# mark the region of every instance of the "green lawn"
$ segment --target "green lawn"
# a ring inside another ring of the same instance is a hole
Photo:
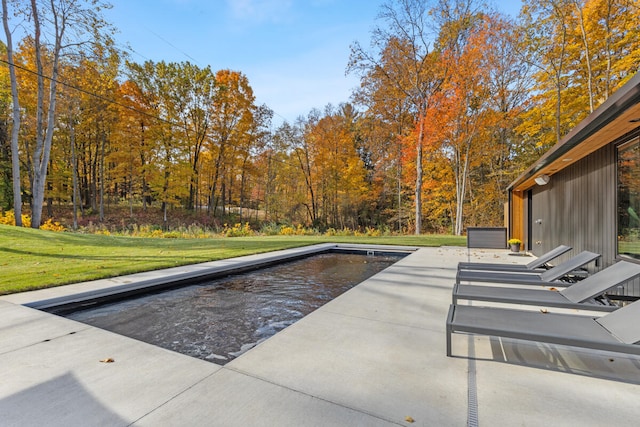
[[[52,232],[0,225],[0,295],[144,271],[215,260],[327,242],[385,244],[420,246],[465,246],[466,237],[434,235],[381,237],[305,236],[270,236],[229,238],[183,239],[138,238],[80,234],[65,232]]]

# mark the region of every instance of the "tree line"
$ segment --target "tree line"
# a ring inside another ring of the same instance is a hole
[[[104,219],[110,204],[128,205],[131,217],[153,206],[161,208],[165,222],[178,211],[199,212],[221,222],[228,220],[300,224],[316,228],[382,228],[402,232],[447,232],[460,235],[468,225],[501,225],[507,184],[636,73],[640,63],[639,0],[525,0],[517,18],[508,18],[478,0],[390,0],[382,4],[370,41],[353,43],[346,70],[361,79],[349,102],[313,110],[291,123],[273,124],[274,113],[267,105],[258,105],[248,78],[240,71],[205,68],[186,62],[133,62],[113,41],[114,28],[101,14],[110,4],[97,0],[2,0],[4,35],[0,73],[0,209],[14,209],[17,226],[24,206],[32,213],[31,227],[38,227],[53,204],[72,208],[76,226],[78,217],[92,211]]]

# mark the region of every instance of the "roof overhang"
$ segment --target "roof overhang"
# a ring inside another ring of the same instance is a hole
[[[559,142],[548,151],[513,182],[509,185],[508,190],[513,191],[524,191],[536,185],[535,179],[543,175],[550,176],[576,162],[603,147],[640,127],[640,73],[638,73],[617,91]]]

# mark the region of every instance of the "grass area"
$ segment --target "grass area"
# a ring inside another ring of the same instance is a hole
[[[45,231],[0,225],[0,295],[145,271],[191,264],[326,242],[384,244],[420,246],[456,246],[465,245],[466,237],[437,235],[372,237],[324,236],[272,236],[196,239],[163,239],[108,236]]]

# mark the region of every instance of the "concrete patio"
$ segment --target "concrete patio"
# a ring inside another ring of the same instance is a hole
[[[28,303],[93,288],[91,283],[0,297],[0,426],[362,426],[413,425],[425,426],[504,425],[579,425],[583,426],[636,425],[640,414],[637,399],[640,394],[640,357],[485,337],[453,335],[454,358],[445,357],[445,320],[458,261],[527,262],[532,258],[510,256],[507,251],[471,250],[464,248],[422,248],[222,367],[23,306]]]

